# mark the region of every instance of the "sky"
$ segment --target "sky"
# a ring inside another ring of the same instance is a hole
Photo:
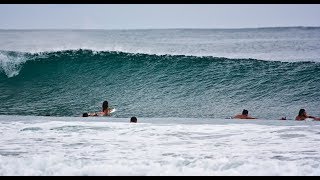
[[[268,27],[307,26],[320,26],[320,4],[266,4],[262,5],[258,4],[39,4],[0,4],[0,29],[152,29],[175,28],[245,28]]]

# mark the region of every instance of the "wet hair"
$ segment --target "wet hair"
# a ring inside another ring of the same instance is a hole
[[[242,115],[248,115],[248,110],[246,110],[244,109],[242,113]]]
[[[102,111],[104,111],[108,109],[108,101],[104,101],[102,105]]]
[[[305,109],[300,109],[299,114],[299,116],[304,116],[305,111],[306,113]]]
[[[131,117],[130,122],[133,123],[137,123],[137,118],[135,117]]]
[[[82,117],[88,117],[89,116],[88,113],[83,113]]]

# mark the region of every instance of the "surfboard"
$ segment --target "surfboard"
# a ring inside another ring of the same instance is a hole
[[[306,118],[305,121],[314,121],[314,119],[310,118]]]
[[[117,110],[114,108],[112,108],[110,112],[111,113],[113,113]]]
[[[82,117],[88,117],[88,116],[93,117],[100,117],[102,116],[98,113],[83,113]],[[115,112],[116,112],[116,109],[115,108],[111,108],[109,113],[110,115]],[[83,115],[87,114],[87,116],[86,116]],[[95,114],[97,115],[92,115]]]

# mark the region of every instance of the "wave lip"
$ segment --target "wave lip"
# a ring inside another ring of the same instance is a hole
[[[19,75],[20,71],[25,64],[30,61],[62,61],[76,59],[82,60],[83,59],[91,60],[93,62],[97,59],[103,58],[107,59],[116,55],[118,55],[118,57],[123,56],[124,59],[129,59],[126,57],[132,57],[136,59],[139,57],[146,59],[144,60],[153,59],[167,59],[165,57],[169,57],[169,59],[189,58],[194,64],[198,60],[200,61],[204,59],[210,60],[239,61],[249,60],[252,61],[270,61],[268,60],[261,60],[248,57],[246,58],[233,58],[209,56],[198,56],[178,54],[161,54],[163,55],[155,54],[133,53],[122,51],[96,51],[89,49],[78,49],[74,50],[70,49],[69,50],[53,51],[48,51],[32,53],[28,52],[10,51],[0,51],[0,72],[4,73],[9,78]],[[308,62],[314,62],[312,59],[309,61],[304,60],[304,61],[293,62],[291,63]],[[282,62],[284,61],[273,60],[270,62]],[[77,64],[74,65],[77,66]]]
[[[20,71],[23,64],[28,60],[27,53],[8,51],[0,51],[0,73],[1,71],[5,73],[8,78],[13,77],[18,75]]]

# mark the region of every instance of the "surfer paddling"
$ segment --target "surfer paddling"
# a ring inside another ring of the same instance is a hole
[[[102,111],[97,113],[96,112],[94,113],[85,113],[84,112],[83,117],[94,116],[111,116],[111,112],[115,109],[111,108],[109,108],[108,101],[104,101],[102,105]]]
[[[316,121],[320,121],[320,118],[319,118],[312,116],[308,116],[305,110],[306,109],[300,109],[299,113],[295,120],[300,121],[307,120],[305,119],[310,118],[316,120]]]
[[[247,114],[249,114],[248,110],[246,110],[244,109],[242,113],[242,114],[237,115],[232,118],[235,119],[256,119],[256,118],[248,116],[250,115]]]

